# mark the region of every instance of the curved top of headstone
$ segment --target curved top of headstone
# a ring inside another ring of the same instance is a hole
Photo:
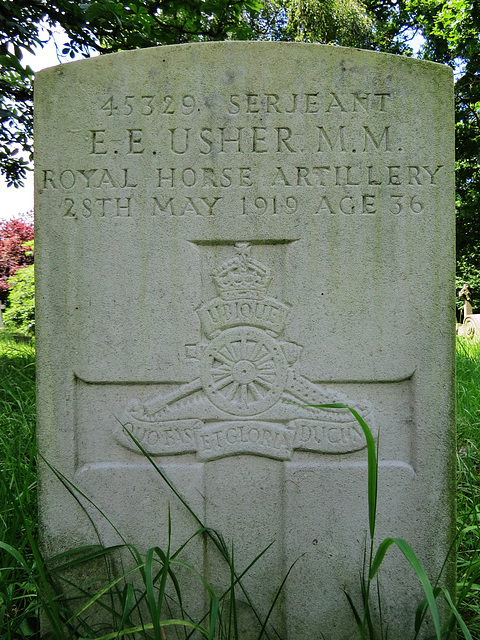
[[[441,63],[384,52],[328,44],[296,42],[251,41],[228,40],[230,41],[221,41],[193,42],[180,44],[164,45],[116,52],[56,65],[37,72],[41,74],[51,68],[67,67],[88,64],[105,64],[109,61],[130,57],[142,57],[151,58],[156,55],[161,60],[171,55],[179,56],[193,51],[195,56],[213,55],[212,50],[217,55],[223,50],[226,55],[233,55],[233,51],[236,50],[235,56],[241,55],[262,51],[262,55],[269,55],[271,51],[275,57],[287,55],[305,55],[306,51],[311,50],[315,55],[330,56],[339,56],[346,61],[356,58],[364,58],[377,61],[386,60],[396,60],[396,64],[404,64],[408,66],[435,66],[447,73],[453,70],[449,67]],[[231,60],[242,65],[242,60],[235,57]],[[257,61],[261,67],[265,61],[261,58]]]

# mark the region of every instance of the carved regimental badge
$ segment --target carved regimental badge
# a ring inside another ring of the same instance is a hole
[[[297,371],[302,348],[298,344],[281,339],[289,311],[288,305],[266,295],[272,278],[269,268],[251,257],[251,246],[245,243],[235,245],[236,255],[223,263],[212,275],[219,296],[202,304],[197,310],[204,338],[199,344],[186,346],[187,356],[200,361],[201,376],[166,395],[157,395],[144,402],[131,400],[121,418],[116,438],[123,445],[133,450],[139,450],[126,431],[130,431],[148,453],[155,455],[196,453],[199,460],[209,460],[236,454],[255,454],[283,460],[290,459],[294,450],[328,453],[348,453],[364,448],[366,443],[361,427],[347,409],[309,407],[305,405],[341,402],[353,407],[372,425],[372,407],[366,402],[353,402],[341,394],[311,382]]]

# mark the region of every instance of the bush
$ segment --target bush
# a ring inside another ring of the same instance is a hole
[[[29,248],[33,239],[34,230],[33,225],[28,219],[24,220],[20,219],[12,219],[10,220],[0,221],[0,299],[5,298],[10,287],[8,283],[8,278],[12,276],[19,267],[23,267],[33,263],[33,251]]]
[[[8,283],[11,288],[8,299],[8,306],[3,315],[5,327],[12,330],[17,330],[28,335],[33,335],[35,330],[35,298],[34,275],[34,265],[25,267],[21,267],[17,269],[14,275],[9,278]]]

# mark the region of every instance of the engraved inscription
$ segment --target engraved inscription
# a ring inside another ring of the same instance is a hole
[[[200,217],[220,215],[240,217],[317,215],[387,215],[393,217],[424,214],[425,210],[424,189],[435,189],[441,182],[443,165],[328,165],[315,166],[281,165],[264,170],[263,176],[259,176],[257,168],[249,167],[163,167],[151,169],[150,173],[155,190],[142,208],[137,204],[138,172],[133,168],[113,169],[99,168],[65,169],[61,171],[46,169],[42,171],[42,191],[52,191],[62,195],[62,209],[64,218],[116,217],[127,218],[139,215]],[[259,190],[252,189],[260,180],[264,181],[264,189],[273,189],[273,195],[257,195]],[[301,205],[307,195],[307,207]],[[231,190],[236,194],[232,205]]]
[[[354,407],[374,426],[373,408],[366,402],[354,402],[331,390],[311,382],[298,372],[301,345],[282,339],[289,310],[288,305],[267,295],[272,276],[270,268],[251,256],[252,248],[248,243],[236,243],[234,256],[221,264],[211,275],[219,296],[204,302],[197,310],[204,338],[197,345],[186,345],[186,354],[200,363],[200,377],[178,387],[167,395],[156,395],[143,402],[131,400],[119,420],[116,438],[124,447],[137,450],[129,432],[152,455],[195,453],[201,461],[244,453],[286,460],[291,458],[294,450],[322,453],[348,453],[362,449],[367,445],[361,428],[347,409],[313,406],[338,402]]]
[[[39,196],[48,192],[56,201],[64,221],[81,220],[87,227],[95,219],[130,221],[143,217],[155,225],[164,220],[205,221],[214,217],[254,220],[259,218],[283,221],[310,218],[317,224],[334,217],[349,219],[383,217],[395,223],[404,217],[417,218],[436,215],[429,204],[444,179],[444,168],[441,162],[412,155],[399,118],[401,97],[393,91],[361,87],[356,92],[313,86],[302,92],[258,89],[227,94],[189,91],[179,94],[147,92],[109,93],[95,105],[95,125],[85,130],[71,129],[77,150],[83,148],[85,160],[82,167],[44,168]]]
[[[144,91],[108,92],[92,106],[92,126],[69,131],[76,149],[84,149],[84,166],[44,167],[39,197],[48,192],[64,221],[80,220],[86,228],[92,227],[96,218],[134,224],[139,217],[146,219],[154,229],[164,221],[174,225],[176,219],[206,226],[212,218],[236,218],[246,223],[258,220],[299,223],[304,219],[311,219],[313,225],[335,224],[335,218],[355,221],[381,217],[397,226],[404,217],[416,220],[435,217],[433,202],[446,176],[442,160],[415,153],[414,140],[405,137],[406,128],[402,119],[403,96],[390,88],[390,79],[386,77],[373,85],[364,84],[353,91],[318,82],[301,91],[285,91],[277,87],[252,87],[251,91],[219,92],[186,87],[183,93],[156,92],[152,86]]]
[[[375,114],[387,113],[393,97],[390,92],[357,91],[348,93],[328,91],[324,92],[313,91],[301,93],[237,93],[225,97],[223,106],[230,115],[267,113],[278,114],[336,114],[340,113]],[[192,94],[174,95],[164,94],[154,95],[109,95],[99,107],[99,114],[108,118],[125,116],[130,117],[161,115],[179,115],[190,116],[196,112],[202,112],[209,107],[210,97],[199,99]]]
[[[187,94],[178,98],[170,95],[128,95],[121,97],[111,95],[100,108],[101,112],[108,117],[117,116],[131,116],[136,117],[140,116],[167,115],[178,113],[185,115],[190,115],[196,110],[196,98],[192,95]]]
[[[191,126],[169,128],[162,145],[167,143],[167,148],[173,157],[197,155],[200,157],[221,155],[236,156],[244,154],[297,154],[302,151],[319,154],[323,154],[334,151],[368,154],[374,152],[389,152],[402,151],[392,126],[362,125],[355,124],[348,127],[341,125],[326,127],[322,125],[316,125],[318,134],[316,139],[305,135],[301,127],[285,126],[261,126],[196,127]],[[114,133],[106,128],[90,130],[90,141],[88,154],[92,156],[116,155],[119,151],[129,156],[147,153],[155,155],[161,151],[158,141],[150,137],[148,128],[125,128]]]

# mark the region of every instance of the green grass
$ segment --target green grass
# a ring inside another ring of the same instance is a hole
[[[6,332],[0,332],[0,445],[1,449],[0,486],[0,638],[32,636],[38,629],[36,582],[30,570],[24,567],[33,567],[34,563],[29,536],[35,537],[37,529],[35,445],[35,357],[33,343],[18,342]]]
[[[0,444],[2,451],[0,470],[0,639],[40,638],[39,617],[48,618],[55,640],[103,637],[110,638],[134,636],[164,640],[166,627],[169,638],[180,635],[187,640],[196,629],[195,637],[234,639],[238,637],[235,594],[242,586],[242,577],[235,572],[234,550],[226,547],[220,535],[207,529],[199,519],[196,536],[209,536],[230,573],[230,586],[222,593],[216,594],[204,578],[181,561],[181,549],[171,549],[167,540],[163,549],[151,549],[142,557],[134,547],[125,547],[133,560],[131,572],[119,581],[111,576],[109,559],[114,550],[92,547],[60,556],[55,563],[45,564],[37,548],[35,441],[35,360],[33,343],[20,342],[4,331],[0,331]],[[458,592],[457,607],[473,640],[480,639],[480,346],[459,339],[457,346],[458,503]],[[94,596],[84,596],[81,602],[58,597],[48,584],[47,573],[54,576],[58,586],[60,574],[82,562],[102,561],[105,568],[105,588]],[[187,572],[204,590],[208,604],[203,620],[192,620],[184,610],[177,576]],[[392,543],[397,545],[420,577],[421,573],[405,541],[387,540],[375,556],[372,545],[367,580],[374,580],[384,553]],[[369,472],[370,533],[374,533],[376,474],[374,458]],[[90,612],[98,607],[110,617],[111,626],[96,634],[91,623]],[[359,637],[372,638],[374,632],[369,626],[368,611],[358,607]],[[268,620],[259,620],[259,637],[268,636]],[[426,584],[426,596],[432,600],[432,594]],[[261,553],[252,563],[264,561]],[[459,627],[458,638],[466,635]],[[370,446],[369,457],[375,453]]]
[[[457,343],[457,406],[458,454],[457,524],[459,537],[457,558],[458,584],[460,607],[463,617],[467,623],[472,635],[476,640],[480,639],[480,345],[459,339]]]

